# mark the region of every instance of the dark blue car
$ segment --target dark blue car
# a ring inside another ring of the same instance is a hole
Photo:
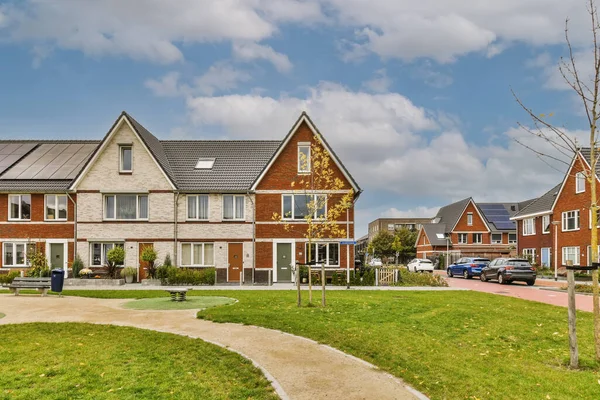
[[[448,277],[461,276],[467,279],[477,276],[481,275],[482,269],[486,267],[490,262],[490,260],[486,258],[476,257],[463,257],[456,262],[448,266],[447,273]]]

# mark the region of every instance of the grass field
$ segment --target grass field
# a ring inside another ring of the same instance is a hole
[[[169,298],[157,297],[152,298],[138,299],[125,303],[124,307],[129,309],[144,310],[175,310],[198,309],[203,309],[235,303],[235,299],[225,297],[211,296],[188,296],[186,302],[173,301]]]
[[[0,399],[139,399],[162,398],[187,399],[277,399],[269,383],[258,370],[248,361],[236,354],[199,340],[176,335],[131,328],[71,323],[50,324],[45,323],[0,326]]]

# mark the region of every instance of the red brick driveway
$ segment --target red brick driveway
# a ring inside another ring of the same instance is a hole
[[[541,287],[561,287],[566,285],[566,282],[556,282],[549,280],[537,280],[535,286],[529,288],[525,283],[517,282],[506,285],[501,285],[495,282],[481,282],[478,278],[468,279],[456,278],[447,278],[450,287],[464,288],[476,291],[508,296],[560,306],[566,307],[568,302],[566,292],[560,292],[541,289]],[[592,296],[586,295],[577,295],[576,298],[577,309],[592,312]],[[436,271],[436,273],[446,277],[445,271]]]

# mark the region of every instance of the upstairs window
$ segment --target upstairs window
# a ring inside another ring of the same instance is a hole
[[[502,242],[502,233],[493,233],[491,236],[491,240],[492,244],[501,244]]]
[[[472,226],[473,224],[473,213],[468,213],[467,216],[467,224],[468,226]]]
[[[310,144],[300,144],[298,147],[298,173],[310,173],[311,171],[310,155],[311,151]]]
[[[115,195],[105,195],[104,202],[104,218],[107,220],[148,220],[148,195],[126,194],[117,194]]]
[[[582,172],[578,172],[575,177],[576,183],[576,193],[581,193],[585,192],[585,188],[586,180],[585,174]]]
[[[223,195],[223,220],[243,220],[244,218],[245,197],[242,195]]]
[[[526,236],[531,235],[535,235],[535,218],[528,218],[523,220],[523,235]]]
[[[580,225],[579,222],[579,210],[572,211],[562,212],[562,231],[571,231],[578,230]]]
[[[120,145],[120,172],[125,173],[131,173],[133,168],[132,159],[132,145]]]
[[[289,219],[302,220],[312,213],[312,218],[317,219],[322,219],[326,218],[327,212],[327,195],[317,194],[306,195],[302,194],[300,195],[282,195],[283,207],[283,219]]]
[[[209,195],[187,195],[187,202],[188,209],[187,220],[209,220]]]
[[[67,195],[60,195],[50,194],[45,196],[45,220],[67,220]]]
[[[31,220],[31,194],[24,194],[22,195],[9,195],[9,220]]]
[[[544,215],[542,218],[542,233],[545,234],[551,233],[550,232],[550,215]]]
[[[516,244],[517,242],[517,234],[515,233],[509,233],[508,236],[508,243],[511,244]]]

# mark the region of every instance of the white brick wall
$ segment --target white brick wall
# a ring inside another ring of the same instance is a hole
[[[222,224],[205,224],[199,223],[197,224],[189,223],[178,225],[178,240],[193,239],[252,239],[252,224],[247,224],[224,223]]]
[[[172,224],[156,224],[140,222],[138,223],[85,223],[78,224],[78,238],[90,241],[101,239],[103,240],[113,238],[122,240],[125,239],[152,239],[156,238],[163,239],[174,239],[174,229]]]

